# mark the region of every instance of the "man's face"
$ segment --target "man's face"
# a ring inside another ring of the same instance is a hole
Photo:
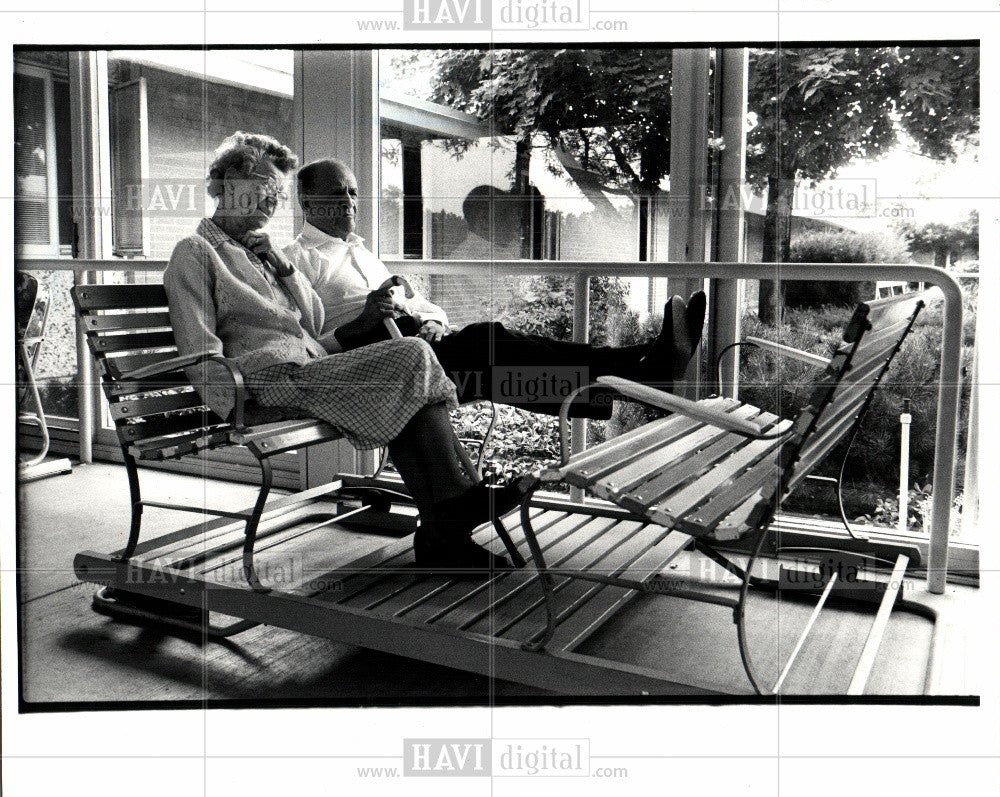
[[[358,203],[358,188],[355,176],[347,169],[331,166],[326,171],[316,187],[318,192],[303,199],[303,207],[307,220],[319,229],[331,236],[343,239],[355,231]]]

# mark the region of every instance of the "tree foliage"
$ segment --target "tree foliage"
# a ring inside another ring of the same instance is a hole
[[[671,50],[639,47],[634,49],[480,50],[448,50],[439,58],[430,99],[473,114],[493,125],[498,134],[512,135],[518,141],[530,142],[536,134],[542,134],[543,141],[573,154],[587,168],[598,172],[607,183],[652,193],[669,170]]]
[[[908,220],[903,220],[896,225],[897,231],[906,243],[910,252],[915,254],[930,253],[934,255],[934,265],[942,267],[948,265],[959,255],[967,255],[973,258],[979,258],[979,222],[978,213],[973,211],[963,220],[957,223],[929,222],[919,226]]]
[[[938,160],[956,156],[958,143],[979,133],[979,48],[953,47],[809,48],[752,49],[749,68],[748,107],[759,122],[748,135],[747,178],[755,187],[768,189],[762,259],[766,262],[786,262],[789,257],[792,197],[799,182],[826,179],[855,158],[879,158],[906,137],[921,152]],[[765,320],[773,319],[776,308],[772,282],[761,284],[760,316]]]

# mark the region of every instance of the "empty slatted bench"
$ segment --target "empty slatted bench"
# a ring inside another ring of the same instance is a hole
[[[660,524],[664,532],[653,541],[657,546],[669,535],[688,535],[693,546],[742,580],[739,599],[711,596],[694,590],[670,589],[672,595],[724,605],[733,609],[744,667],[754,690],[762,691],[746,642],[744,607],[750,586],[778,586],[751,573],[777,508],[838,443],[857,429],[877,388],[924,305],[924,294],[908,294],[858,305],[828,358],[778,346],[773,350],[815,364],[817,373],[805,405],[794,417],[786,419],[734,399],[714,398],[693,402],[617,377],[599,377],[596,384],[613,389],[623,396],[672,413],[586,451],[570,455],[568,413],[573,398],[594,385],[579,388],[565,400],[560,418],[562,462],[535,475],[522,507],[522,523],[546,603],[548,620],[523,643],[528,650],[542,650],[568,615],[560,611],[556,594],[568,581],[581,579],[650,593],[663,592],[657,567],[630,578],[549,566],[535,536],[528,507],[534,490],[545,484],[561,482],[581,488],[628,511],[635,519]],[[750,542],[750,560],[742,567],[718,550],[745,536]],[[858,669],[869,668],[881,636],[873,631]],[[898,555],[893,576],[904,573],[909,557]],[[881,605],[891,607],[896,595],[887,589]],[[786,673],[805,638],[805,633],[785,667]],[[834,586],[828,576],[821,604]]]

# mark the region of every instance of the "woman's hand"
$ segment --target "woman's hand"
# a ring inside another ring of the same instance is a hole
[[[277,248],[273,247],[272,243],[268,234],[260,230],[248,232],[242,239],[243,245],[268,262],[274,269],[278,276],[283,277],[290,276],[294,271],[294,267]]]

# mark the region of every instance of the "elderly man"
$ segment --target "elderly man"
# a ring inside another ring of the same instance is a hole
[[[418,336],[429,342],[443,368],[457,385],[460,402],[486,398],[535,411],[558,414],[562,396],[574,387],[603,375],[615,375],[670,390],[674,381],[681,378],[700,336],[705,312],[705,293],[695,292],[687,304],[677,295],[666,305],[662,333],[647,344],[623,347],[600,347],[561,341],[508,329],[500,323],[474,323],[456,331],[449,330],[446,312],[418,294],[406,300],[395,299],[382,284],[391,276],[383,263],[363,245],[363,240],[355,234],[359,188],[350,168],[336,160],[321,160],[306,165],[297,173],[298,197],[306,220],[300,235],[283,251],[290,261],[309,279],[324,305],[325,323],[322,332],[327,342],[347,351],[388,338],[383,319],[393,317],[405,336]],[[595,418],[610,418],[610,403],[598,393],[587,406],[574,407],[574,414]]]

